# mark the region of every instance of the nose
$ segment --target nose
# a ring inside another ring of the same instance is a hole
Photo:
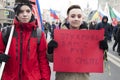
[[[75,20],[78,20],[80,18],[76,17],[75,16]]]
[[[25,12],[24,11],[23,16],[27,16],[27,12]]]

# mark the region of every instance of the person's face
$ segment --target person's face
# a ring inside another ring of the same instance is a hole
[[[80,26],[82,22],[83,17],[82,16],[82,10],[80,9],[74,9],[70,10],[70,11],[68,15],[68,22],[70,23],[70,27],[74,29],[79,29]]]
[[[24,23],[28,23],[30,20],[32,15],[32,11],[31,10],[27,5],[23,5],[20,9],[20,12],[17,17],[20,22]]]
[[[92,25],[95,25],[95,22],[92,22]]]
[[[107,22],[107,19],[102,20],[105,22]]]

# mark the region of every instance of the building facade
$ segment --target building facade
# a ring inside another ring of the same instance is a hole
[[[3,9],[6,4],[5,0],[0,0],[0,10],[2,7]]]
[[[15,0],[0,0],[0,9],[2,8],[9,7],[7,6],[12,7],[13,7],[15,2]]]
[[[14,13],[13,8],[15,0],[0,0],[0,25],[5,26],[11,24],[12,24],[13,19],[14,17]]]

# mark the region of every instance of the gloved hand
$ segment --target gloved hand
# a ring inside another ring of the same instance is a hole
[[[10,56],[7,55],[3,53],[1,54],[0,55],[0,63],[3,62],[7,62]]]
[[[99,43],[99,48],[103,50],[108,50],[108,45],[106,40],[101,40]]]
[[[55,40],[51,40],[48,44],[48,51],[47,49],[48,53],[48,54],[52,54],[54,50],[54,48],[57,48],[58,46],[58,44]]]

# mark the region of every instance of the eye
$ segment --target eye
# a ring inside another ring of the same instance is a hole
[[[73,14],[70,16],[73,18],[75,18],[75,15]]]
[[[21,10],[20,9],[20,13],[23,13],[25,11]]]
[[[83,16],[79,15],[78,14],[78,18],[81,18]]]
[[[30,10],[26,10],[27,14],[28,13],[32,12]]]

